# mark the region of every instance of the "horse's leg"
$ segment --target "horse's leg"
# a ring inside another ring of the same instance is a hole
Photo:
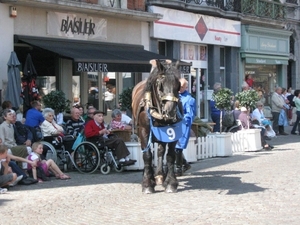
[[[164,180],[164,179],[163,162],[165,153],[166,145],[167,144],[160,144],[162,143],[158,144],[158,149],[157,153],[158,159],[157,166],[155,174],[155,180],[157,185],[162,185]]]
[[[179,149],[175,150],[175,154],[176,168],[176,176],[182,176],[182,172],[183,174],[182,170],[183,160],[183,156],[182,149],[178,150]]]
[[[151,148],[143,153],[144,167],[142,185],[142,192],[147,194],[152,193],[156,192],[155,191],[154,187],[155,187],[154,173],[152,163],[152,155]]]
[[[174,170],[175,154],[175,150],[176,142],[174,143],[169,143],[168,147],[167,160],[167,165],[168,169],[167,176],[163,184],[163,185],[165,188],[165,192],[170,193],[172,193],[177,192],[178,182],[175,175]]]
[[[142,184],[142,192],[145,193],[154,193],[155,191],[154,186],[155,188],[154,172],[152,162],[152,154],[151,149],[148,145],[148,141],[150,130],[149,121],[146,113],[142,112],[139,116],[139,127],[138,131],[141,144],[141,148],[144,150],[143,155],[144,166]],[[149,147],[149,149],[145,150],[145,149]]]

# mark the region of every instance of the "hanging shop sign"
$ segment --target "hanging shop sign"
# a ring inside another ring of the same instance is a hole
[[[107,20],[102,18],[92,17],[85,14],[74,14],[54,12],[47,12],[47,31],[48,35],[78,39],[87,40],[103,40],[107,39]]]
[[[156,13],[163,15],[163,18],[158,20],[154,22],[151,31],[151,36],[155,38],[175,40],[187,42],[198,43],[227,46],[240,47],[241,45],[241,22],[222,18],[220,18],[183,11],[171,9],[167,9],[162,7],[154,6],[150,6],[149,9],[151,12]]]
[[[107,64],[103,63],[84,62],[77,62],[75,66],[76,68],[76,72],[109,72]]]

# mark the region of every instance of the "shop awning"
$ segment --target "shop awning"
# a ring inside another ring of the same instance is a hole
[[[53,52],[59,55],[60,57],[72,59],[74,63],[75,72],[150,72],[151,66],[148,62],[152,59],[166,59],[166,57],[149,51],[144,50],[143,46],[139,45],[118,44],[86,41],[65,39],[46,38],[17,35],[16,38],[18,42],[22,42],[34,46]],[[189,73],[191,64],[192,63],[180,62],[181,70],[185,73]],[[170,59],[174,62],[178,60]]]
[[[289,57],[287,56],[268,55],[255,54],[245,53],[241,53],[241,57],[245,59],[247,64],[259,64],[278,65],[288,65],[288,63]]]

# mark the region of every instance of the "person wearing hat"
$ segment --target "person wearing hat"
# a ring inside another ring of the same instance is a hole
[[[239,119],[241,123],[242,129],[250,129],[254,128],[254,127],[251,122],[248,115],[248,111],[246,107],[241,107],[241,112],[238,118]],[[274,147],[272,146],[271,146],[266,142],[264,134],[265,132],[265,130],[261,128],[261,133],[260,131],[261,137],[261,144],[265,150],[270,150]]]
[[[109,134],[110,136],[110,131],[106,129],[105,125],[104,124],[104,114],[102,111],[96,110],[94,114],[93,120],[91,120],[86,124],[84,129],[84,133],[86,137],[86,140],[97,144],[97,142],[105,143],[106,146],[112,149],[114,149],[115,154],[121,165],[128,166],[133,164],[137,161],[129,159],[128,155],[130,154],[127,147],[122,139],[116,137],[112,137],[108,138]]]

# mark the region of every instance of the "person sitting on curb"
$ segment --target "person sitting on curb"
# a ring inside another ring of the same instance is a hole
[[[12,172],[12,169],[8,166],[8,162],[6,161],[8,152],[8,148],[6,146],[2,145],[0,145],[0,193],[5,193],[7,190],[7,188],[3,188],[3,187],[7,187],[8,185],[17,183],[18,182],[22,179],[22,176],[17,177],[17,174]]]
[[[4,118],[5,120],[0,126],[0,139],[2,140],[3,144],[10,148],[13,154],[14,155],[22,158],[26,158],[31,152],[31,147],[24,145],[17,145],[15,138],[13,124],[15,113],[15,111],[11,109],[5,109],[3,113]],[[25,169],[27,168],[27,163],[22,162],[24,163],[23,164],[22,168]]]
[[[31,164],[28,164],[28,173],[32,174],[33,178],[39,182],[42,182],[42,180],[38,180],[38,175],[37,171],[38,167],[43,170],[43,172],[48,178],[50,175],[49,171],[50,171],[54,174],[57,179],[65,180],[70,178],[71,177],[67,175],[62,172],[57,165],[52,159],[44,160],[41,159],[41,155],[43,152],[43,145],[39,142],[35,142],[32,146],[33,151],[28,157],[29,160],[35,162],[37,166],[32,168]]]
[[[7,157],[4,161],[8,162],[8,166],[11,167],[13,173],[16,173],[18,177],[22,175],[22,179],[18,182],[18,184],[20,184],[29,185],[38,182],[28,176],[27,175],[16,163],[16,161],[29,163],[30,165],[31,163],[32,167],[36,167],[36,163],[32,162],[27,159],[26,159],[19,157],[13,155],[10,149],[8,149],[8,147],[4,145],[2,145],[2,141],[0,138],[0,148],[7,148]],[[8,186],[13,186],[17,184],[17,183],[17,182],[13,183],[12,183]]]
[[[120,164],[126,166],[132,165],[137,161],[129,159],[128,155],[130,154],[127,147],[122,139],[116,137],[112,137],[108,138],[110,131],[105,128],[104,123],[104,114],[102,111],[96,110],[94,114],[93,120],[90,120],[85,126],[84,131],[86,138],[86,140],[96,144],[101,143],[105,143],[105,145],[112,149],[113,149]]]

